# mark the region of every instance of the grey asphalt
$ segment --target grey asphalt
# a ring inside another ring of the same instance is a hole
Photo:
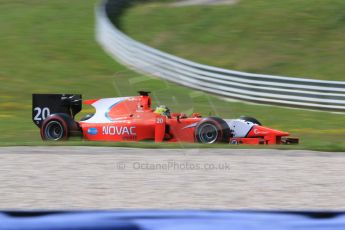
[[[345,210],[345,205],[345,154],[297,151],[208,149],[171,150],[165,149],[139,149],[104,147],[2,147],[0,151],[0,209],[126,209],[130,208],[157,209],[241,209],[278,210]]]

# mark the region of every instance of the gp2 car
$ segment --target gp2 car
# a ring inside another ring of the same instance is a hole
[[[93,141],[138,141],[151,140],[157,142],[189,142],[210,143],[251,144],[294,144],[298,143],[298,138],[294,138],[288,137],[289,133],[269,128],[261,125],[259,121],[250,117],[241,117],[238,119],[224,119],[217,117],[201,117],[199,113],[194,113],[190,116],[180,113],[172,113],[167,109],[155,110],[151,108],[151,99],[148,92],[140,91],[138,96],[123,97],[85,100],[83,104],[92,105],[96,110],[95,114],[87,115],[79,121],[75,121],[75,115],[82,110],[82,97],[78,94],[33,94],[33,112],[32,117],[33,121],[40,129],[40,133],[43,140],[50,140],[55,141],[66,140],[72,136],[81,136],[83,139]]]

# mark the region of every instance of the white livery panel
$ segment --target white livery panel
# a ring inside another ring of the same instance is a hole
[[[224,121],[226,121],[229,127],[233,132],[233,137],[246,137],[247,135],[255,124],[251,122],[246,121],[239,119],[233,119],[229,120],[227,119]]]
[[[113,121],[107,115],[111,108],[115,106],[119,103],[129,98],[130,97],[120,97],[118,98],[109,98],[101,99],[96,101],[91,105],[96,109],[96,113],[89,119],[84,121],[80,121],[83,123],[109,123]]]

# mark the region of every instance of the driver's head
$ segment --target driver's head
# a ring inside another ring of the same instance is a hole
[[[163,105],[156,107],[155,111],[153,112],[162,116],[170,117],[170,112],[169,108],[164,105]]]

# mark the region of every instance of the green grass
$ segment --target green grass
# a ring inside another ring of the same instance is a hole
[[[258,73],[332,80],[345,80],[344,72],[345,48],[345,1],[341,0],[273,0],[241,0],[236,5],[204,6],[174,7],[167,3],[160,3],[138,4],[127,11],[121,22],[121,27],[131,36],[150,45],[173,54],[202,63],[238,70]]]
[[[82,93],[86,99],[127,95],[135,95],[138,89],[151,90],[155,104],[166,104],[174,111],[182,111],[188,113],[198,111],[206,115],[212,114],[228,118],[233,118],[242,115],[251,115],[262,121],[265,125],[291,132],[295,136],[301,137],[302,144],[298,146],[288,146],[279,148],[297,149],[295,148],[322,150],[345,151],[345,129],[343,125],[345,121],[344,115],[290,109],[267,106],[251,105],[240,102],[226,102],[215,97],[154,78],[137,74],[116,63],[104,53],[94,40],[94,9],[95,1],[76,0],[72,1],[63,0],[47,1],[33,0],[29,1],[15,0],[1,0],[0,9],[0,26],[1,30],[0,47],[0,146],[25,145],[86,145],[143,147],[147,148],[160,147],[215,147],[183,144],[125,143],[100,143],[75,140],[71,142],[59,143],[44,143],[40,140],[39,131],[31,120],[31,93]],[[84,112],[77,117],[93,110],[86,107]],[[222,145],[216,147],[222,147],[234,148],[234,146]],[[143,27],[139,24],[133,24],[138,29]]]

